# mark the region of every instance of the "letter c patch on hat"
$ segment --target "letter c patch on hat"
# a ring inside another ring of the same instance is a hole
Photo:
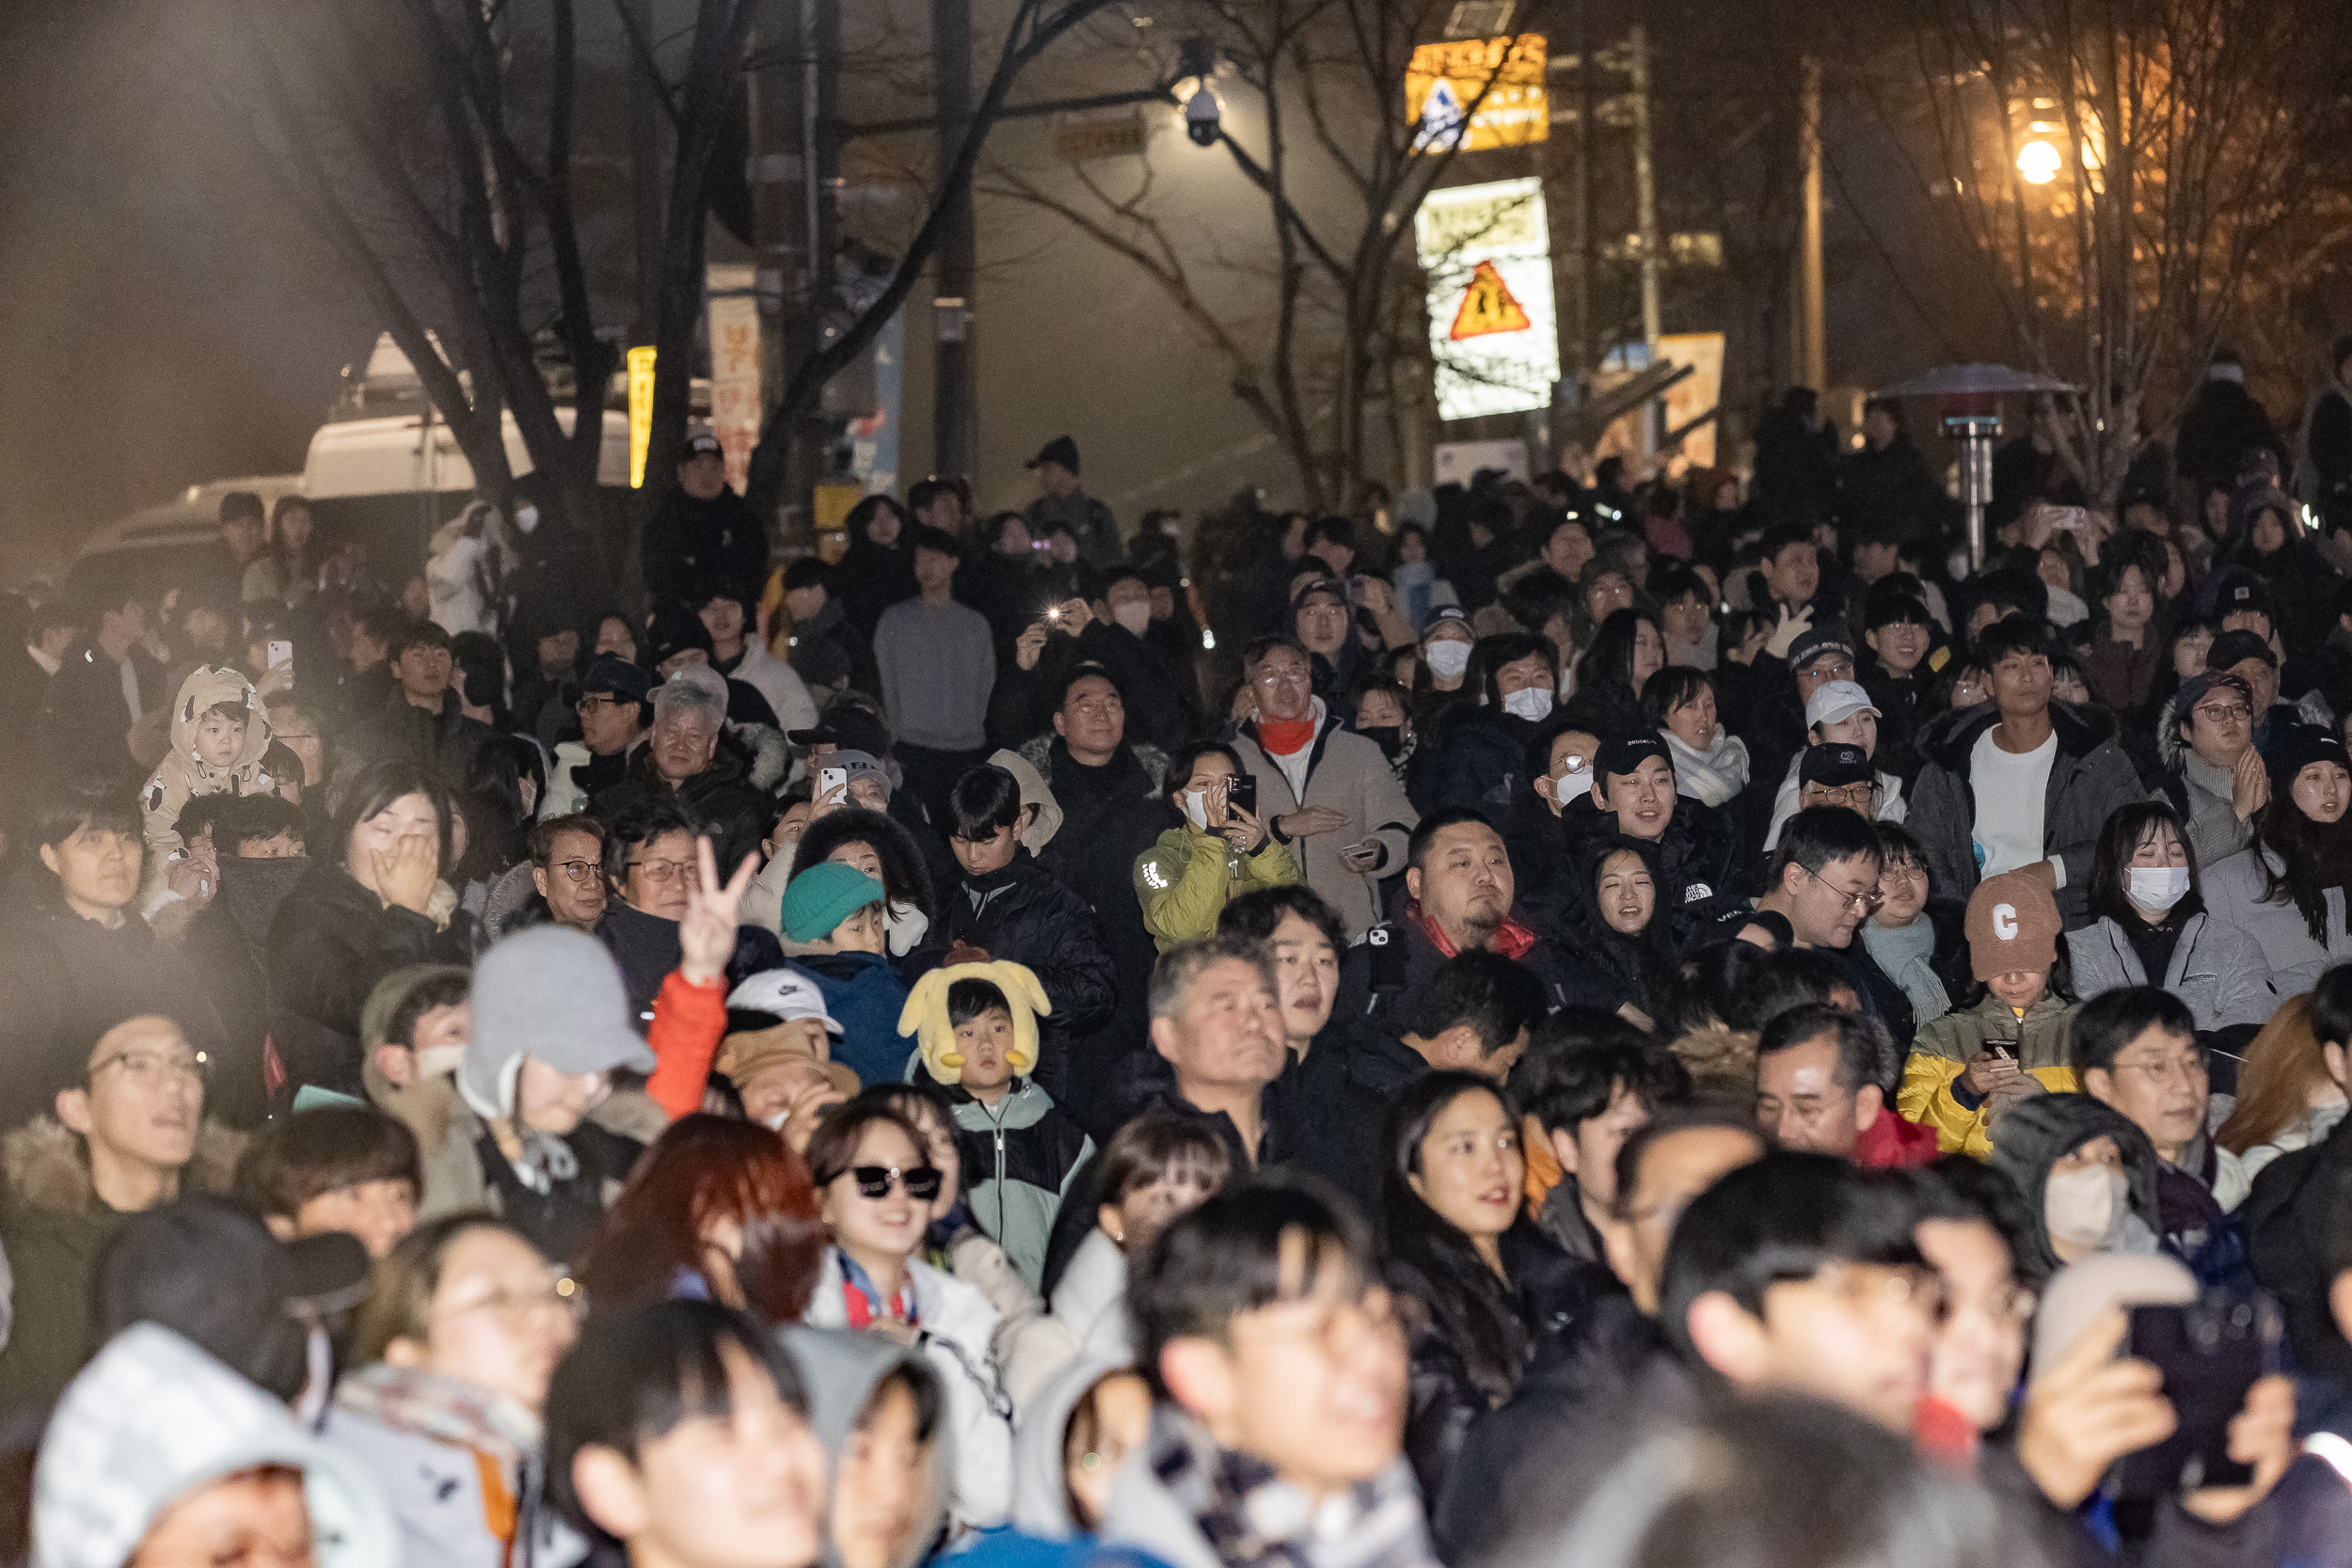
[[[2013,905],[2004,903],[1994,905],[1993,911],[1993,920],[1994,934],[1999,940],[2008,941],[2014,940],[2018,931],[2017,912]]]

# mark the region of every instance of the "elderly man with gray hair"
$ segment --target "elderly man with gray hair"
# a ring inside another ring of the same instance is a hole
[[[727,689],[724,678],[704,665],[681,667],[649,694],[655,715],[646,742],[631,756],[624,779],[596,794],[590,810],[608,825],[634,808],[669,803],[685,814],[711,840],[723,875],[731,875],[746,856],[757,852],[765,825],[766,795],[750,781],[751,761],[726,733]]]
[[[1288,1058],[1279,1010],[1279,990],[1258,945],[1236,937],[1214,937],[1179,943],[1158,957],[1150,986],[1151,1040],[1173,1070],[1173,1107],[1209,1119],[1238,1163],[1253,1166],[1278,1158],[1285,1142],[1275,1130],[1276,1097],[1271,1090]]]

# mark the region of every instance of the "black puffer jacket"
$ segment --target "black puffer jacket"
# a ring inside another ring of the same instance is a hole
[[[311,1085],[357,1097],[363,1095],[359,1014],[369,995],[380,981],[398,968],[423,963],[471,963],[470,920],[462,911],[453,912],[446,927],[405,908],[386,906],[337,863],[320,862],[285,898],[270,927],[267,964],[272,1038],[293,1085]]]
[[[594,796],[590,808],[599,819],[611,824],[626,812],[658,803],[674,804],[710,835],[722,877],[728,876],[760,846],[769,797],[749,781],[750,765],[732,736],[723,735],[709,767],[674,789],[655,769],[652,745],[642,747],[631,757],[623,779]]]
[[[1158,793],[1168,758],[1154,749],[1125,744],[1100,768],[1078,764],[1059,738],[1040,737],[1021,752],[1045,778],[1065,816],[1061,828],[1039,858],[1046,870],[1088,903],[1118,973],[1118,997],[1109,1021],[1076,1045],[1066,1109],[1101,1144],[1115,1128],[1120,1081],[1149,1053],[1147,994],[1158,947],[1145,926],[1133,883],[1133,866],[1171,819]]]
[[[1712,938],[1713,928],[1756,891],[1752,870],[1743,865],[1738,835],[1724,813],[1689,797],[1677,796],[1665,831],[1654,844],[1659,909],[1653,922],[1664,922],[1662,936],[1676,954]],[[1569,803],[1559,819],[1569,854],[1581,856],[1594,843],[1619,838],[1614,813],[1605,814],[1587,797]],[[1553,908],[1547,916],[1554,928],[1564,930],[1576,884],[1564,880],[1551,888]]]
[[[1470,1309],[1459,1285],[1442,1289],[1430,1278],[1440,1259],[1388,1261],[1383,1270],[1391,1291],[1418,1303],[1420,1322],[1410,1337],[1406,1449],[1424,1497],[1436,1498],[1470,1427],[1511,1398],[1538,1341],[1560,1329],[1597,1294],[1597,1277],[1591,1267],[1579,1264],[1532,1224],[1522,1220],[1500,1239],[1508,1286],[1486,1277],[1514,1310],[1499,1319],[1511,1366],[1507,1384],[1475,1374],[1467,1351],[1471,1330],[1461,1316]]]
[[[1058,1103],[1069,1088],[1069,1041],[1097,1030],[1110,1018],[1117,996],[1117,970],[1087,902],[1057,881],[1023,848],[1016,847],[1011,863],[981,877],[966,876],[943,897],[949,940],[981,947],[995,960],[1022,963],[1035,974],[1053,1009],[1041,1022],[1040,1060],[1036,1076]]]
[[[1657,1015],[1657,992],[1661,983],[1671,978],[1675,955],[1657,845],[1619,833],[1589,839],[1578,851],[1570,876],[1559,889],[1564,944],[1578,960],[1566,969],[1565,1004],[1610,1013],[1628,1004],[1653,1017]],[[1611,926],[1603,915],[1596,884],[1603,863],[1621,850],[1635,853],[1650,873],[1660,899],[1646,928],[1630,937]],[[1685,799],[1677,802],[1677,816],[1697,803]]]
[[[2282,1154],[2259,1173],[2238,1214],[2256,1280],[2280,1301],[2297,1365],[2352,1385],[2352,1348],[2337,1326],[2328,1299],[2333,1278],[2327,1266],[2332,1240],[2325,1233],[2332,1213],[2340,1212],[2334,1195],[2352,1180],[2352,1119],[2345,1120],[2322,1143]]]

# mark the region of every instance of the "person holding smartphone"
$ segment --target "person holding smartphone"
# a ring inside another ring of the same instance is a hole
[[[1259,889],[1293,885],[1301,880],[1297,864],[1289,848],[1270,835],[1255,811],[1256,784],[1230,745],[1203,741],[1178,754],[1168,772],[1165,798],[1183,824],[1168,829],[1134,863],[1134,883],[1146,926],[1160,951],[1216,932],[1219,914],[1234,896]]]

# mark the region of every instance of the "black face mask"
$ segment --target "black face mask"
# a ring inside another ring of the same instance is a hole
[[[1403,725],[1359,727],[1358,733],[1373,740],[1379,746],[1385,756],[1393,762],[1403,750],[1406,743],[1406,731]]]

